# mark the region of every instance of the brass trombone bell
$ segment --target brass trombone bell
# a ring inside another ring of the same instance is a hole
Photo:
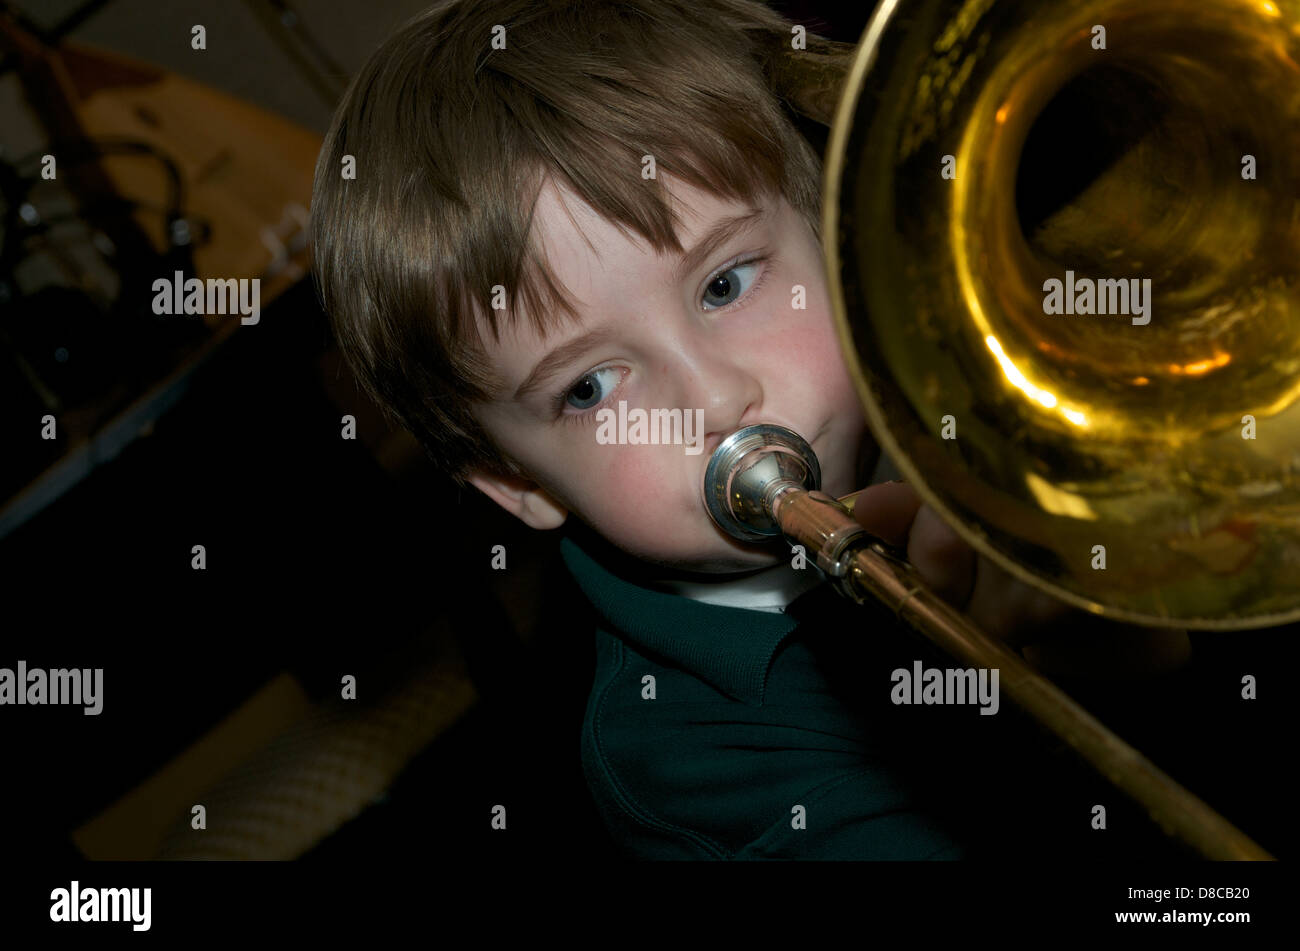
[[[833,305],[841,341],[874,435],[918,491],[972,546],[1017,576],[1076,607],[1120,621],[1178,628],[1235,629],[1300,621],[1300,0],[883,0],[859,43],[836,57],[789,50],[774,67],[773,84],[795,107],[832,126],[826,160],[822,229]],[[1051,280],[1064,287],[1073,313],[1049,313]],[[1041,131],[1056,127],[1067,135],[1053,143]],[[1083,165],[1085,182],[1059,172]],[[1118,289],[1122,279],[1134,293],[1125,304]]]

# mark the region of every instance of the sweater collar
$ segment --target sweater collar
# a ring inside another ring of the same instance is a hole
[[[604,623],[644,653],[667,659],[734,699],[757,706],[763,702],[768,671],[779,644],[797,627],[800,619],[787,611],[779,613],[713,604],[634,583],[603,566],[570,537],[564,537],[560,544],[562,559]],[[826,589],[814,581],[812,585],[798,584],[791,588],[792,594],[800,588]],[[806,570],[821,576],[811,564]]]
[[[800,595],[825,581],[819,571],[794,568],[790,561],[784,560],[776,565],[757,571],[737,580],[711,583],[670,580],[653,583],[650,587],[711,604],[780,614]]]

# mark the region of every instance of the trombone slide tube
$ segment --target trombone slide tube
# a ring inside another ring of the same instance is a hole
[[[999,669],[1000,691],[1070,746],[1098,772],[1141,805],[1166,834],[1177,837],[1211,860],[1271,860],[1275,858],[1098,721],[1005,645],[984,633],[972,621],[927,588],[913,566],[897,557],[859,525],[843,504],[823,493],[786,482],[768,492],[768,502],[781,531],[791,543],[803,545],[842,592],[857,603],[881,600],[902,620],[952,656],[975,668]]]

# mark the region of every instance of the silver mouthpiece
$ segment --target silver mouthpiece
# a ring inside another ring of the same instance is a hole
[[[819,462],[811,446],[793,430],[770,424],[758,424],[739,429],[727,436],[711,454],[704,478],[704,504],[714,522],[731,536],[743,541],[763,541],[780,535],[781,531],[772,515],[771,503],[777,491],[788,485],[813,491],[821,488],[821,472]]]

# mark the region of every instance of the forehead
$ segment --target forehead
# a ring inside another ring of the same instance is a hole
[[[557,345],[575,337],[580,328],[607,333],[625,317],[659,307],[658,298],[681,293],[677,285],[680,254],[670,247],[658,254],[650,243],[607,219],[568,188],[547,177],[539,191],[533,214],[529,240],[560,293],[574,306],[574,318],[559,306],[547,315],[547,330],[539,330],[520,298],[516,312],[498,324],[499,335],[494,341],[479,315],[480,341],[487,359],[492,365],[489,402],[510,402],[513,391],[539,359]],[[682,252],[695,247],[700,238],[724,217],[734,217],[758,207],[770,221],[788,211],[781,196],[756,196],[751,206],[721,197],[659,173]]]
[[[640,272],[657,257],[652,246],[638,235],[625,231],[605,218],[568,188],[548,179],[539,194],[533,221],[533,238],[552,274],[573,298],[580,311],[605,274],[623,275],[633,270]],[[675,224],[678,241],[686,248],[718,218],[742,210],[742,204],[722,198],[661,173],[661,178]],[[666,270],[676,265],[677,254],[667,248],[657,262]]]

